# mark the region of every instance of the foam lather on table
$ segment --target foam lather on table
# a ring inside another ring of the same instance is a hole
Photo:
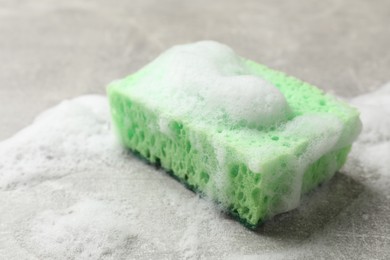
[[[361,128],[358,112],[345,103],[302,81],[238,56],[228,47],[217,42],[205,41],[172,47],[136,73],[109,85],[108,92],[114,125],[123,144],[153,163],[161,166],[193,190],[197,191],[216,201],[224,208],[248,226],[253,227],[275,214],[297,208],[301,195],[327,180],[344,164],[348,153]]]

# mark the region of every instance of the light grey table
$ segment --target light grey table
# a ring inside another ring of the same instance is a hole
[[[228,44],[242,55],[298,77],[326,90],[342,96],[349,97],[375,89],[390,80],[390,0],[346,0],[316,1],[312,0],[292,1],[271,0],[263,1],[250,0],[236,1],[182,1],[178,0],[162,1],[155,0],[85,1],[74,0],[64,1],[41,0],[33,1],[0,0],[0,141],[31,123],[38,113],[66,98],[88,93],[104,93],[106,84],[114,79],[130,74],[172,45],[206,39],[216,40]],[[390,222],[390,204],[387,199],[372,194],[358,181],[340,173],[327,187],[330,198],[326,200],[318,199],[310,214],[303,216],[295,213],[279,217],[259,229],[259,235],[272,236],[287,244],[310,240],[320,236],[327,237],[328,248],[334,248],[333,252],[320,252],[325,258],[389,258],[390,236],[387,232]],[[375,212],[369,223],[362,218],[366,212]]]

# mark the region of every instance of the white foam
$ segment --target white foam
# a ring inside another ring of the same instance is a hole
[[[389,162],[390,158],[390,83],[376,91],[353,98],[350,102],[359,109],[361,115],[361,119],[363,123],[363,130],[357,141],[354,145],[350,155],[350,159],[346,165],[345,170],[359,172],[361,167],[366,173],[373,173],[377,176],[379,176],[378,187],[382,187],[384,190],[388,189],[389,181],[387,177],[383,178],[383,176],[390,176],[390,166]]]
[[[0,190],[9,189],[16,185],[21,185],[34,182],[40,182],[47,179],[54,179],[62,177],[72,172],[82,171],[87,167],[94,167],[106,163],[117,156],[120,151],[116,138],[111,132],[109,111],[107,99],[103,96],[91,95],[61,102],[54,108],[43,113],[36,119],[32,125],[21,131],[11,138],[2,142],[0,146]]]
[[[142,78],[129,90],[132,96],[147,103],[149,107],[153,107],[161,111],[169,111],[177,117],[181,118],[185,116],[197,117],[202,116],[213,122],[226,115],[236,122],[241,121],[255,125],[267,125],[282,121],[285,119],[289,110],[288,105],[282,93],[271,84],[258,76],[253,75],[242,59],[228,47],[219,43],[210,41],[204,41],[191,44],[176,46],[163,53],[143,69],[149,73],[147,77]]]
[[[91,199],[85,199],[68,208],[61,210],[46,210],[39,214],[28,223],[27,232],[21,239],[24,246],[41,258],[50,259],[116,259],[128,257],[131,253],[133,246],[137,244],[139,239],[137,227],[134,224],[134,215],[124,215],[117,205]]]

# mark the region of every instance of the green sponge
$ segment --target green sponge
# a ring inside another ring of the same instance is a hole
[[[151,162],[160,165],[192,190],[199,192],[216,201],[226,210],[237,217],[249,227],[253,227],[276,214],[293,209],[299,205],[301,195],[327,180],[344,164],[352,143],[359,133],[361,127],[357,111],[341,101],[302,81],[238,56],[227,46],[214,42],[207,41],[173,47],[136,73],[109,85],[108,90],[113,122],[123,144]]]

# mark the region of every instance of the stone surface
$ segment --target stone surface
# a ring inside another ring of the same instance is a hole
[[[390,26],[390,2],[386,0],[281,1],[277,0],[257,1],[182,1],[176,0],[164,1],[150,0],[114,1],[30,1],[0,0],[0,141],[31,123],[38,113],[66,98],[88,93],[104,93],[106,84],[116,78],[120,78],[136,70],[171,45],[206,39],[217,40],[229,45],[241,55],[296,76],[338,95],[349,97],[375,89],[390,80]],[[310,198],[305,209],[278,216],[254,233],[244,229],[239,234],[237,255],[245,254],[256,259],[255,255],[261,254],[270,258],[373,259],[386,259],[390,254],[390,208],[389,197],[384,196],[365,184],[359,173],[340,173],[328,184]],[[14,209],[15,218],[20,218],[33,211],[32,204],[38,188],[15,195],[23,199]],[[0,239],[0,258],[15,259],[24,258],[27,254],[10,240],[3,244]],[[0,191],[1,205],[6,205],[14,199],[5,191]],[[90,179],[74,179],[74,183],[93,189]],[[10,230],[3,227],[0,222],[0,237],[13,236]],[[113,182],[121,185],[121,178]]]

